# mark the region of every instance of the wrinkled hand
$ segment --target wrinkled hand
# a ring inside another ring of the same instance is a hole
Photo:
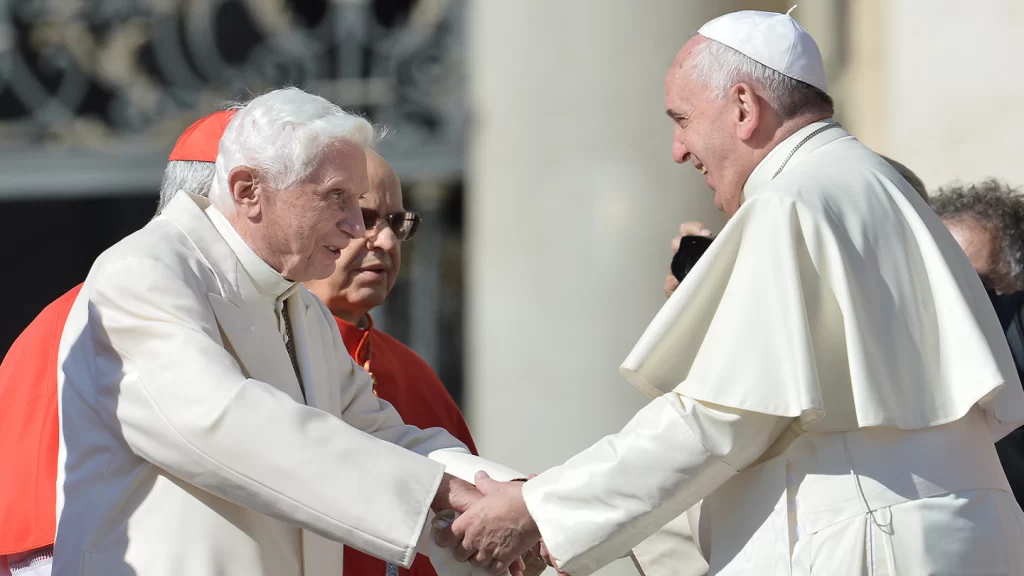
[[[522,556],[523,568],[523,576],[540,576],[549,566],[556,567],[548,552],[542,540]],[[529,474],[528,479],[534,479],[538,474]],[[565,573],[558,571],[560,575]]]
[[[673,256],[678,251],[681,239],[685,236],[698,236],[711,237],[711,231],[702,223],[694,221],[689,221],[681,224],[679,228],[679,235],[673,238],[671,242],[671,248]],[[670,271],[665,279],[664,290],[666,297],[670,297],[680,283]]]
[[[431,508],[436,514],[446,510],[454,510],[458,512],[464,512],[469,509],[472,504],[483,498],[482,494],[471,484],[449,474],[445,473],[435,495]]]
[[[476,487],[484,496],[475,502],[448,527],[439,529],[436,536],[437,545],[449,547],[454,545],[454,555],[458,561],[468,561],[497,575],[513,567],[513,576],[517,570],[521,572],[523,565],[521,557],[540,540],[539,530],[530,515],[522,496],[522,482],[496,482],[483,472],[478,472],[476,476]]]
[[[534,550],[534,553],[543,560],[546,565],[555,569],[557,574],[563,576],[570,576],[566,573],[561,571],[557,565],[554,559],[551,555],[545,543],[542,539]]]

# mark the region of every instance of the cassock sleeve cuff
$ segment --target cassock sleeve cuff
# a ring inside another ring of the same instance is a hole
[[[642,409],[619,434],[608,436],[564,464],[546,471],[523,485],[523,495],[527,506],[543,537],[549,551],[561,570],[577,576],[584,576],[629,553],[631,549],[734,475],[736,471],[707,450],[680,416],[671,398],[661,397]]]
[[[524,474],[513,469],[471,454],[467,450],[459,448],[433,450],[427,457],[445,466],[445,472],[460,479],[475,485],[475,476],[478,471],[484,471],[494,480],[503,482],[524,478]]]

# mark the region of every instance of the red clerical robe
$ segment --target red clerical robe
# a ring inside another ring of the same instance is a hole
[[[12,554],[53,545],[56,527],[55,510],[58,439],[57,384],[56,375],[58,347],[66,319],[81,288],[81,283],[47,306],[17,338],[0,365],[0,407],[4,408],[0,421],[0,451],[5,461],[0,467],[0,556]]]
[[[424,360],[408,347],[386,334],[375,329],[370,318],[368,329],[364,330],[336,317],[343,340],[350,355],[373,375],[377,395],[393,405],[405,422],[420,428],[442,427],[465,444],[473,453],[477,452],[467,425],[458,407],[436,374]],[[344,558],[344,576],[384,576],[388,574],[385,562],[346,547]],[[427,557],[419,554],[410,570],[400,569],[391,573],[405,576],[437,576]]]

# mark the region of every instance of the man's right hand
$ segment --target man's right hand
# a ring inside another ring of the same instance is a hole
[[[711,237],[711,231],[702,223],[694,221],[689,221],[681,224],[679,228],[679,235],[673,238],[671,242],[671,248],[673,256],[678,251],[681,239],[685,236],[698,236]],[[670,271],[665,279],[664,289],[666,297],[670,297],[680,283]]]

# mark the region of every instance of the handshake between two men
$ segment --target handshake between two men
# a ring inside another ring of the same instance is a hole
[[[470,563],[493,574],[536,576],[550,566],[562,574],[543,541],[538,527],[531,515],[523,495],[524,482],[520,479],[503,482],[493,479],[484,471],[475,472],[475,487],[464,479],[471,475],[468,462],[446,459],[445,464],[451,466],[456,475],[446,475],[433,506],[433,510],[444,511],[433,519],[433,533],[436,544],[442,548],[450,548],[456,560]],[[686,259],[693,260],[683,267],[688,269],[703,255],[704,244],[682,246],[684,239],[711,239],[712,233],[702,222],[688,221],[680,225],[678,235],[671,240],[671,251],[674,256],[683,252]],[[671,296],[681,281],[674,262],[673,269],[667,276],[664,289],[666,297]],[[513,478],[516,474],[510,470],[495,469],[498,473]]]
[[[549,566],[558,569],[540,538],[541,534],[527,507],[522,491],[524,482],[520,480],[501,482],[491,478],[485,471],[476,472],[475,486],[447,473],[432,508],[443,511],[433,519],[433,532],[436,543],[443,548],[450,548],[458,562],[468,562],[495,575],[509,573],[513,576],[537,576]]]
[[[565,572],[586,576],[617,560],[702,501],[696,523],[684,516],[692,535],[713,520],[714,550],[697,541],[712,573],[747,572],[753,558],[759,572],[790,573],[795,565],[813,565],[820,573],[857,574],[888,560],[890,573],[1011,573],[1024,576],[1019,526],[1023,521],[991,442],[1024,425],[1024,396],[1002,328],[964,252],[902,176],[835,123],[819,48],[789,14],[742,10],[708,22],[681,49],[665,78],[665,111],[673,123],[672,158],[700,170],[729,222],[693,271],[660,309],[618,370],[625,380],[652,398],[622,429],[523,484],[478,462],[458,475],[441,458],[471,456],[465,444],[438,428],[412,426],[376,394],[369,358],[355,362],[326,303],[295,284],[331,278],[346,247],[394,246],[416,227],[399,201],[371,200],[368,156],[378,133],[367,121],[294,87],[259,96],[233,113],[217,145],[215,176],[194,195],[180,188],[158,217],[99,257],[66,315],[54,363],[59,438],[53,574],[217,575],[226,567],[255,576],[295,576],[342,573],[345,545],[391,564],[410,567],[418,550],[441,547],[438,562],[468,560],[473,570],[520,575],[528,568],[522,556],[532,550]],[[386,296],[399,265],[382,257],[354,261]],[[459,513],[449,524],[423,530],[426,507]],[[820,473],[852,459],[878,464],[849,476]],[[872,481],[882,499],[865,517],[861,476]],[[906,477],[927,477],[937,492],[901,490]],[[672,553],[695,544],[668,532],[659,545]],[[652,557],[659,574],[681,575],[682,565]],[[954,532],[960,547],[919,547]],[[896,531],[870,524],[875,508],[891,518]],[[799,516],[777,497],[799,489]],[[901,554],[876,557],[875,537]],[[787,468],[805,471],[791,480]]]

